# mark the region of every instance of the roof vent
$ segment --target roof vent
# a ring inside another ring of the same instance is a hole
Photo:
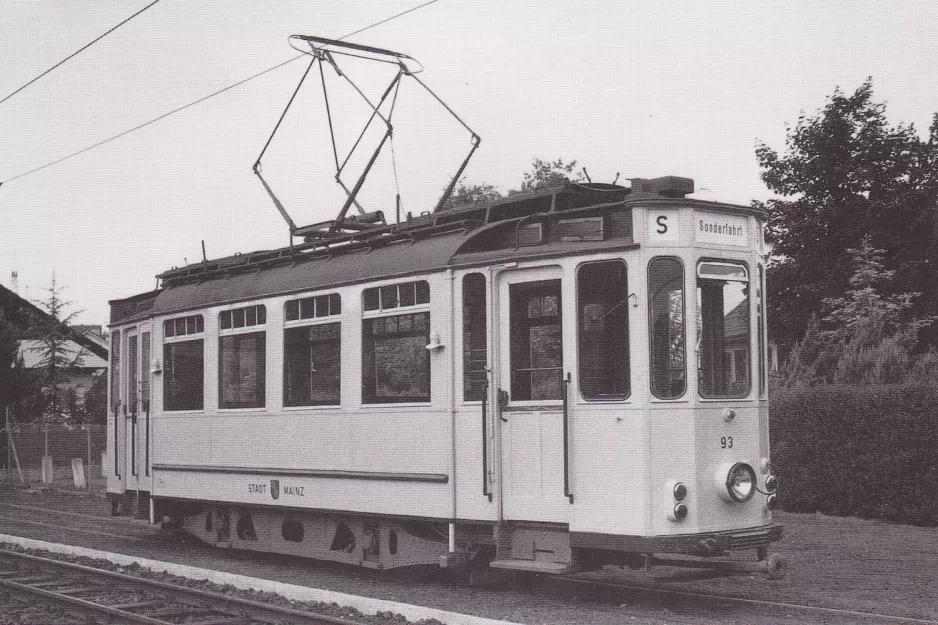
[[[694,192],[694,184],[693,179],[674,176],[666,176],[652,179],[635,178],[631,179],[631,185],[632,193],[649,193],[671,198],[681,198]]]

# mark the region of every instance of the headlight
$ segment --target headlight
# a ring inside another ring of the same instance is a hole
[[[715,483],[720,497],[729,502],[745,502],[752,498],[756,489],[756,473],[748,463],[736,462],[734,463],[726,463],[720,466],[715,475]]]

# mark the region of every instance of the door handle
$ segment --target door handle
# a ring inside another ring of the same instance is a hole
[[[502,422],[508,422],[508,419],[503,416],[503,409],[508,406],[509,398],[509,393],[503,389],[499,388],[498,393],[499,417]]]

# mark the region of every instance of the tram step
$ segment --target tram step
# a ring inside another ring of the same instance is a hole
[[[532,560],[512,559],[501,559],[490,562],[490,567],[501,569],[556,574],[564,574],[579,571],[580,567],[560,562],[548,562]]]

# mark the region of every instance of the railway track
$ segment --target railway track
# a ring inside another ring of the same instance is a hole
[[[91,616],[98,622],[143,623],[154,625],[240,625],[259,623],[263,624],[356,625],[354,621],[259,602],[173,584],[22,553],[0,548],[0,587],[17,594],[30,595],[43,602],[59,604],[69,611]]]
[[[560,576],[555,579],[570,586],[563,590],[568,593],[574,593],[581,597],[600,598],[604,601],[631,602],[640,597],[668,598],[700,607],[704,605],[715,606],[733,604],[743,607],[773,611],[798,612],[804,615],[811,614],[819,618],[836,617],[872,623],[882,623],[920,625],[938,625],[938,620],[884,614],[763,599],[748,598],[711,592],[664,588],[648,585],[620,583],[585,579],[573,576]]]

